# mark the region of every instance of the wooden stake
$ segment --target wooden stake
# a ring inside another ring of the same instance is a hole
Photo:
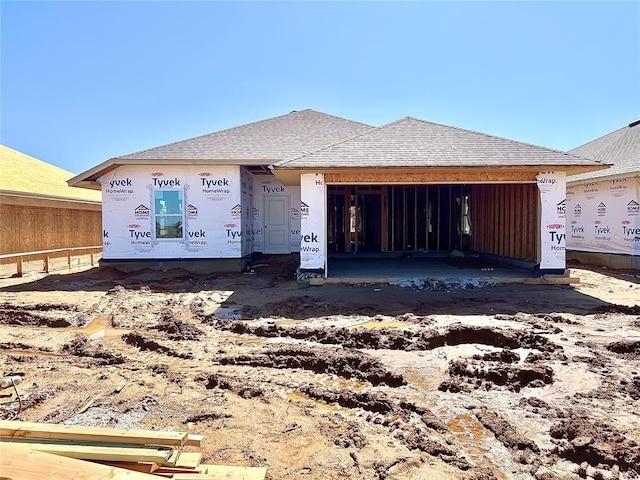
[[[20,256],[16,258],[17,273],[18,277],[22,277],[23,275],[23,258],[24,257]]]

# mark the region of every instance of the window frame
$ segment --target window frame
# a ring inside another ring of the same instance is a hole
[[[184,199],[184,189],[158,189],[153,191],[154,199],[154,216],[155,236],[156,240],[162,242],[169,241],[184,241],[185,237],[185,233],[184,222],[185,218]],[[178,192],[178,198],[180,213],[159,213],[158,202],[163,200],[162,198],[158,198],[158,194],[170,193],[171,192]],[[166,219],[169,218],[177,219],[177,222],[171,224],[174,225],[180,224],[180,227],[170,226],[180,232],[180,236],[174,236],[168,237],[159,235],[160,228],[158,224],[158,218]]]

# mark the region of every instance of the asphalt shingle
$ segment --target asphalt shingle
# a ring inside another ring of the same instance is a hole
[[[280,116],[232,128],[122,156],[115,159],[138,160],[142,159],[163,161],[178,160],[207,160],[219,164],[267,165],[281,160],[313,151],[321,147],[372,129],[372,126],[307,109]]]
[[[366,131],[352,138],[338,142],[333,145],[277,163],[274,167],[287,168],[400,167],[458,167],[574,165],[593,165],[598,163],[568,153],[477,132],[430,122],[410,117],[374,129]]]
[[[633,174],[640,175],[640,123],[632,122],[631,124],[569,151],[572,154],[591,159],[613,164],[613,166],[606,170],[570,176],[567,180],[571,182],[621,175]]]

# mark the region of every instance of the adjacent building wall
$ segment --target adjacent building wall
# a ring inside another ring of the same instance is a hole
[[[567,189],[567,223],[568,229],[567,248],[574,251],[640,256],[640,176],[634,176],[604,181],[569,185]]]
[[[40,199],[37,205],[29,205],[9,204],[4,201],[0,202],[0,254],[10,254],[64,248],[94,246],[101,245],[101,218],[100,205],[84,205],[77,203],[71,208],[58,208],[50,205],[60,204],[64,202],[47,201]],[[7,260],[8,264],[14,260]]]

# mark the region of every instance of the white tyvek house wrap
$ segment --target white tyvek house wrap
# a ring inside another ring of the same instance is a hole
[[[566,244],[565,212],[566,208],[566,174],[562,172],[551,172],[547,173],[539,173],[536,177],[541,200],[541,256],[540,269],[564,269],[566,265],[566,254],[565,250]]]
[[[610,253],[636,255],[640,255],[640,177],[631,177],[627,178],[567,186],[567,248],[573,250],[602,253]]]
[[[255,175],[253,179],[254,190],[253,203],[253,247],[255,252],[263,252],[264,246],[264,232],[265,218],[264,213],[265,197],[274,195],[278,196],[285,195],[289,197],[290,201],[290,248],[292,252],[299,252],[301,239],[300,230],[301,219],[300,208],[301,203],[299,186],[284,186],[275,176]]]
[[[326,192],[323,174],[301,174],[301,201],[300,205],[301,227],[300,269],[320,269],[325,270],[326,230]]]
[[[166,259],[189,258],[240,258],[242,251],[242,218],[240,169],[236,166],[121,166],[100,178],[103,196],[103,259]],[[156,239],[154,191],[163,189],[183,191],[183,239]]]

